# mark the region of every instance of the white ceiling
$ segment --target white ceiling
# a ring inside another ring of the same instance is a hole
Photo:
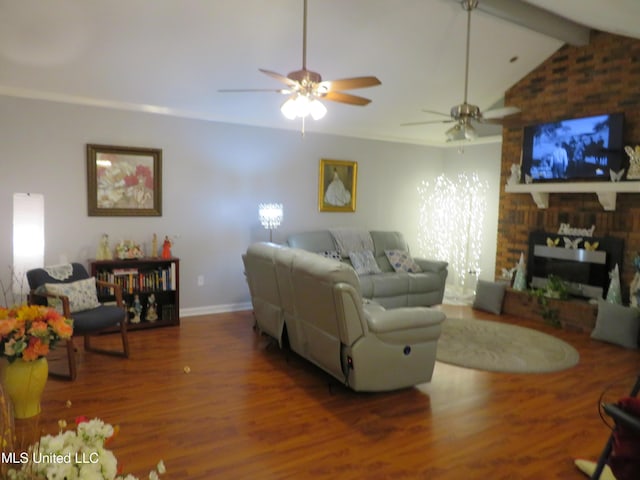
[[[301,130],[301,121],[287,121],[278,110],[285,97],[274,93],[219,93],[224,88],[280,88],[282,84],[258,71],[258,67],[285,74],[302,67],[302,0],[47,0],[0,0],[0,94],[133,110],[151,111],[186,117],[286,129]],[[321,74],[324,80],[375,74],[383,85],[349,92],[372,99],[370,106],[359,107],[327,102],[328,114],[322,121],[307,120],[306,130],[367,138],[436,145],[444,144],[444,132],[451,124],[403,127],[399,124],[439,118],[420,111],[425,108],[446,113],[463,100],[466,14],[457,0],[309,0],[307,67]],[[563,45],[562,41],[486,13],[481,6],[472,13],[469,101],[484,110],[499,102],[506,90]],[[640,0],[526,0],[530,3],[594,28],[640,38]]]

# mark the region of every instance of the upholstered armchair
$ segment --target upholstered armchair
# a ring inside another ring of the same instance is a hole
[[[638,407],[637,398],[640,393],[640,375],[639,375],[628,397],[619,400],[618,404],[607,403],[602,405],[604,412],[615,421],[615,428],[601,453],[597,464],[590,478],[592,480],[600,480],[605,477],[603,472],[607,463],[618,480],[637,479],[640,462],[637,455],[639,450],[637,440],[640,436],[640,415],[638,415]],[[612,456],[615,451],[616,455]]]
[[[127,358],[129,354],[127,331],[127,315],[123,302],[121,286],[90,277],[83,265],[75,263],[34,269],[27,272],[27,278],[30,288],[29,303],[53,306],[58,305],[65,317],[73,320],[73,336],[84,336],[84,350],[88,351]],[[122,344],[122,350],[112,350],[97,348],[91,345],[91,336],[119,328]],[[66,342],[68,365],[68,373],[49,372],[51,376],[73,380],[77,377],[76,356],[76,347],[72,338]],[[110,288],[115,298],[115,305],[103,305],[98,302],[97,288]]]

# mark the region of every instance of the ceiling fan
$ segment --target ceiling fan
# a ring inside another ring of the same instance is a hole
[[[370,99],[346,93],[342,91],[376,86],[381,84],[380,80],[374,76],[355,77],[329,81],[323,81],[320,74],[306,68],[307,18],[307,0],[304,0],[303,23],[303,36],[302,69],[291,72],[285,76],[267,69],[259,69],[259,71],[285,84],[286,88],[278,89],[223,89],[218,92],[241,92],[264,91],[289,95],[288,99],[282,104],[281,111],[288,119],[302,118],[303,122],[309,114],[315,120],[322,118],[328,112],[321,99],[359,106],[364,106],[370,103]]]
[[[461,0],[462,7],[467,13],[467,28],[465,72],[464,99],[462,103],[452,107],[449,114],[423,109],[424,112],[448,117],[448,120],[439,120],[405,123],[401,126],[421,125],[437,123],[451,123],[455,122],[455,125],[446,132],[447,141],[464,140],[472,140],[477,138],[477,132],[472,123],[473,121],[481,123],[502,124],[505,117],[518,113],[521,110],[516,107],[505,107],[482,112],[478,106],[467,103],[469,68],[470,32],[472,10],[476,8],[478,4],[478,0]]]

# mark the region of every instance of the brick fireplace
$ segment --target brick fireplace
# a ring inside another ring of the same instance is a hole
[[[623,112],[625,116],[625,145],[640,145],[640,40],[594,31],[589,45],[582,47],[564,46],[548,59],[505,93],[505,104],[519,107],[523,111],[517,121],[503,128],[501,179],[496,266],[496,278],[504,268],[511,268],[517,263],[521,252],[527,253],[529,233],[535,229],[556,233],[561,223],[567,223],[574,227],[585,228],[595,225],[594,237],[610,236],[624,239],[624,261],[620,266],[623,294],[628,301],[628,287],[635,272],[631,262],[640,249],[640,193],[618,193],[615,211],[605,211],[594,193],[554,193],[549,196],[548,208],[539,210],[529,194],[504,192],[512,163],[519,163],[522,138],[522,129],[524,125],[611,112]]]

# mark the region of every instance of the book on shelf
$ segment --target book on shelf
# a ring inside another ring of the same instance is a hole
[[[161,321],[171,323],[175,321],[175,306],[172,304],[166,304],[161,307],[161,311],[160,318]]]
[[[121,275],[138,274],[138,268],[133,267],[135,268],[114,268],[112,271],[113,275]]]
[[[96,277],[99,280],[106,281],[120,286],[124,294],[131,294],[139,292],[168,291],[175,291],[177,282],[177,271],[175,262],[171,262],[169,265],[156,268],[151,267],[149,268],[140,267],[128,268],[115,268],[111,270],[102,270],[97,272]],[[114,295],[113,288],[101,289],[102,295]]]

